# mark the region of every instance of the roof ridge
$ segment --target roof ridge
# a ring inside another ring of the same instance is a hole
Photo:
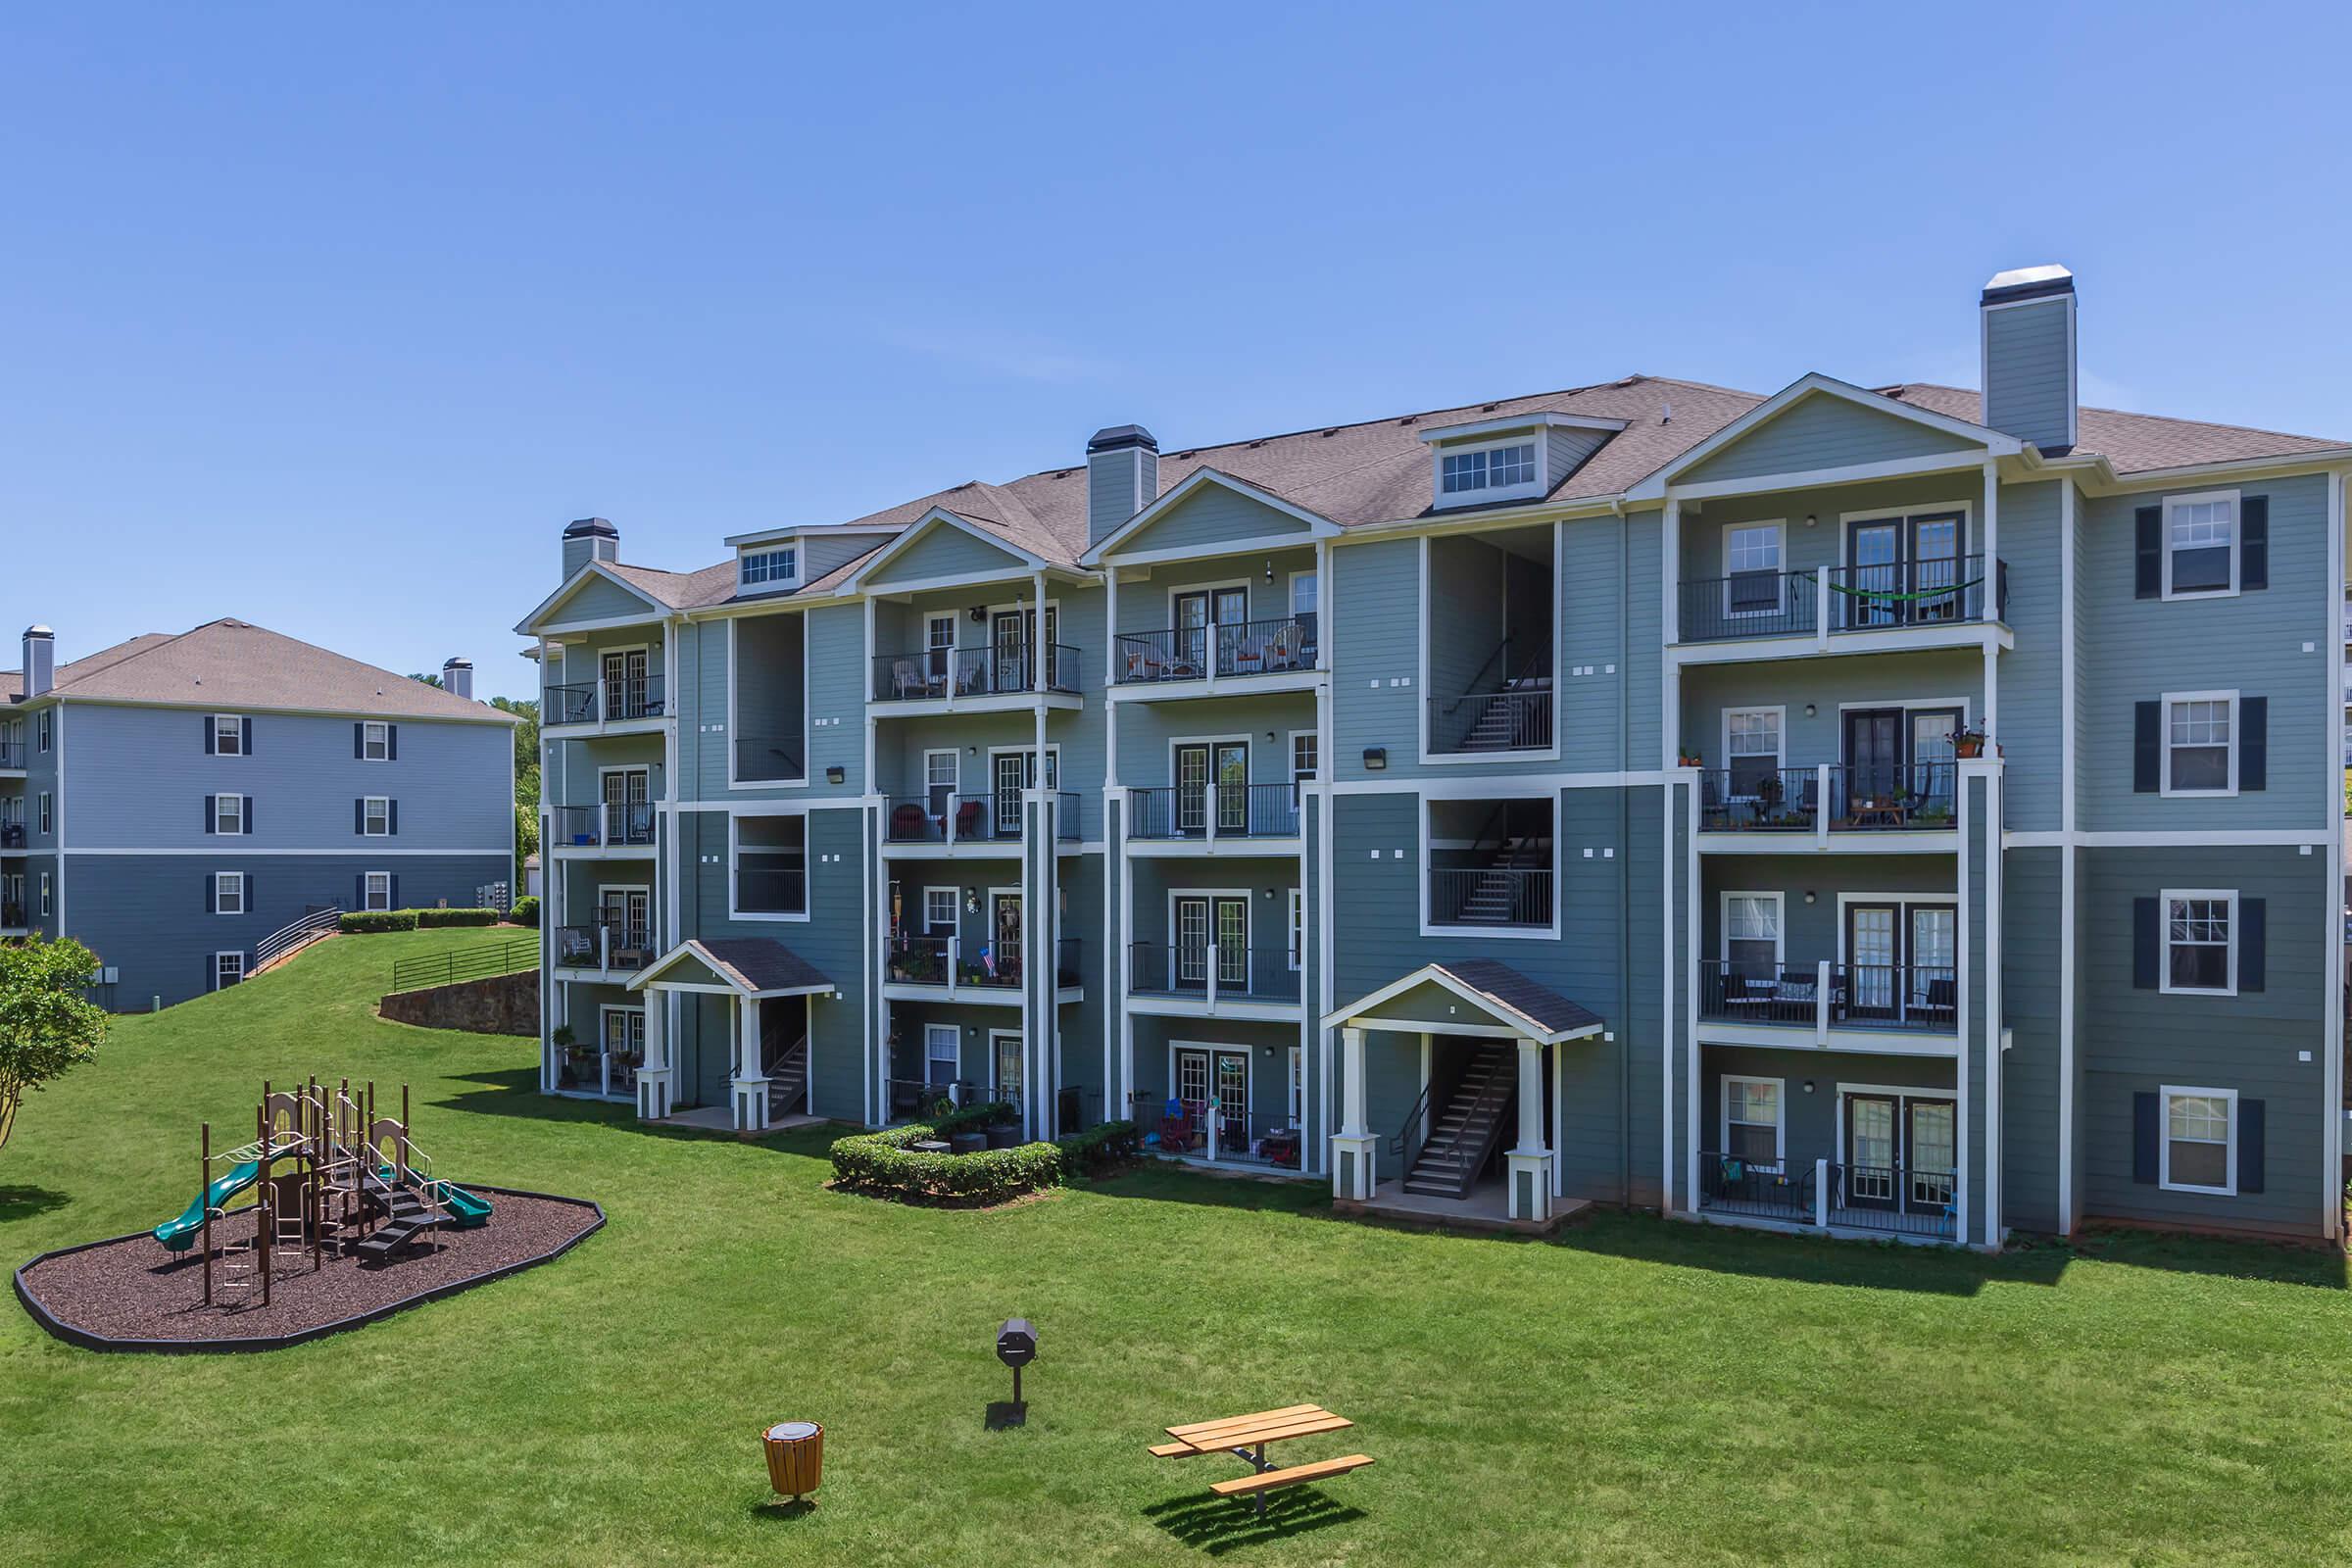
[[[1189,444],[1176,450],[1178,454],[1195,456],[1226,448],[1258,446],[1277,441],[1418,420],[1436,415],[1475,408],[1573,396],[1636,382],[1663,379],[1637,373],[1571,387],[1446,405],[1412,412],[1302,427],[1295,430],[1201,444]],[[1075,466],[1062,465],[1040,473],[1058,473],[1070,470]]]
[[[80,670],[70,681],[52,685],[52,694],[89,677],[122,667],[137,659],[172,646],[202,630],[224,623],[232,617],[218,617],[176,634],[138,634],[71,663],[86,663],[118,649],[131,649],[100,667]],[[132,648],[142,636],[155,635],[160,639],[142,648]]]

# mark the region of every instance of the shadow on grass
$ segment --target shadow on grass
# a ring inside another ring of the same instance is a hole
[[[616,1131],[660,1139],[720,1141],[772,1152],[822,1156],[829,1145],[851,1129],[830,1124],[805,1127],[743,1140],[730,1130],[639,1121],[630,1103],[555,1096],[541,1092],[535,1066],[511,1070],[450,1075],[450,1081],[478,1084],[481,1088],[448,1097],[436,1103],[449,1110],[552,1123],[600,1124]]]
[[[984,1429],[992,1432],[1007,1430],[1024,1426],[1026,1419],[1026,1401],[990,1401],[984,1413]]]
[[[66,1206],[73,1201],[71,1196],[38,1186],[0,1186],[0,1222],[19,1220],[49,1212]]]
[[[1215,1175],[1161,1161],[1147,1161],[1124,1171],[1086,1183],[1089,1189],[1108,1196],[1251,1211],[1295,1213],[1302,1217],[1333,1219],[1329,1190],[1323,1184],[1238,1176]]]
[[[1144,1511],[1153,1525],[1180,1543],[1213,1555],[1348,1523],[1366,1517],[1363,1509],[1340,1503],[1312,1487],[1298,1487],[1269,1495],[1264,1516],[1260,1517],[1251,1499],[1191,1495],[1149,1506]]]
[[[2055,1286],[2074,1254],[2069,1249],[2046,1245],[1994,1256],[1953,1248],[1795,1235],[1614,1212],[1598,1214],[1546,1244],[1592,1254],[1786,1282],[1953,1296],[1974,1296],[1992,1283]]]
[[[2073,1256],[2114,1264],[2204,1276],[2340,1291],[2352,1288],[2347,1256],[2339,1248],[2313,1243],[2268,1242],[2117,1229],[2091,1231],[2063,1246]]]
[[[816,1505],[812,1497],[794,1499],[771,1496],[765,1499],[754,1501],[746,1510],[753,1519],[784,1522],[799,1520],[813,1512]]]

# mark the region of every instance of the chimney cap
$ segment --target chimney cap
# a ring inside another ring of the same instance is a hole
[[[2053,263],[2000,271],[1984,283],[1980,304],[2007,303],[2040,297],[2072,294],[2075,290],[2074,275],[2067,268]]]
[[[1137,424],[1132,423],[1099,430],[1087,443],[1088,456],[1108,452],[1140,447],[1156,453],[1159,449],[1157,441],[1149,430]]]
[[[463,657],[452,657],[444,661],[443,669],[463,668],[469,669],[473,667],[471,661]]]
[[[617,530],[609,520],[602,517],[588,517],[570,521],[564,530],[564,538],[588,537],[592,536],[617,538]]]
[[[25,639],[33,639],[54,640],[54,630],[46,625],[37,623],[26,628],[23,634]]]

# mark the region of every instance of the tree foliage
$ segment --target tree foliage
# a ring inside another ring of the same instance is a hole
[[[5,1147],[24,1093],[41,1089],[73,1067],[93,1058],[107,1032],[107,1014],[83,995],[98,965],[95,956],[77,941],[35,939],[0,947],[0,1147]]]

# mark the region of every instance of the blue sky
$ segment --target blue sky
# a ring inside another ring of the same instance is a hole
[[[968,477],[1003,478],[1077,458],[1092,429],[1136,419],[1172,447],[1589,382],[1639,370],[1770,391],[1814,368],[1858,381],[1976,381],[1974,290],[1999,268],[2061,260],[2080,277],[2085,400],[2323,435],[2352,435],[2346,358],[2349,143],[2339,90],[2352,10],[2037,7],[1991,24],[1984,7],[869,7],[806,23],[774,6],[10,8],[0,36],[0,617],[57,625],[64,655],[230,612],[404,670],[470,655],[484,693],[529,691],[511,625],[554,584],[562,523],[594,513],[615,520],[629,560],[707,565],[729,531],[840,518]]]

